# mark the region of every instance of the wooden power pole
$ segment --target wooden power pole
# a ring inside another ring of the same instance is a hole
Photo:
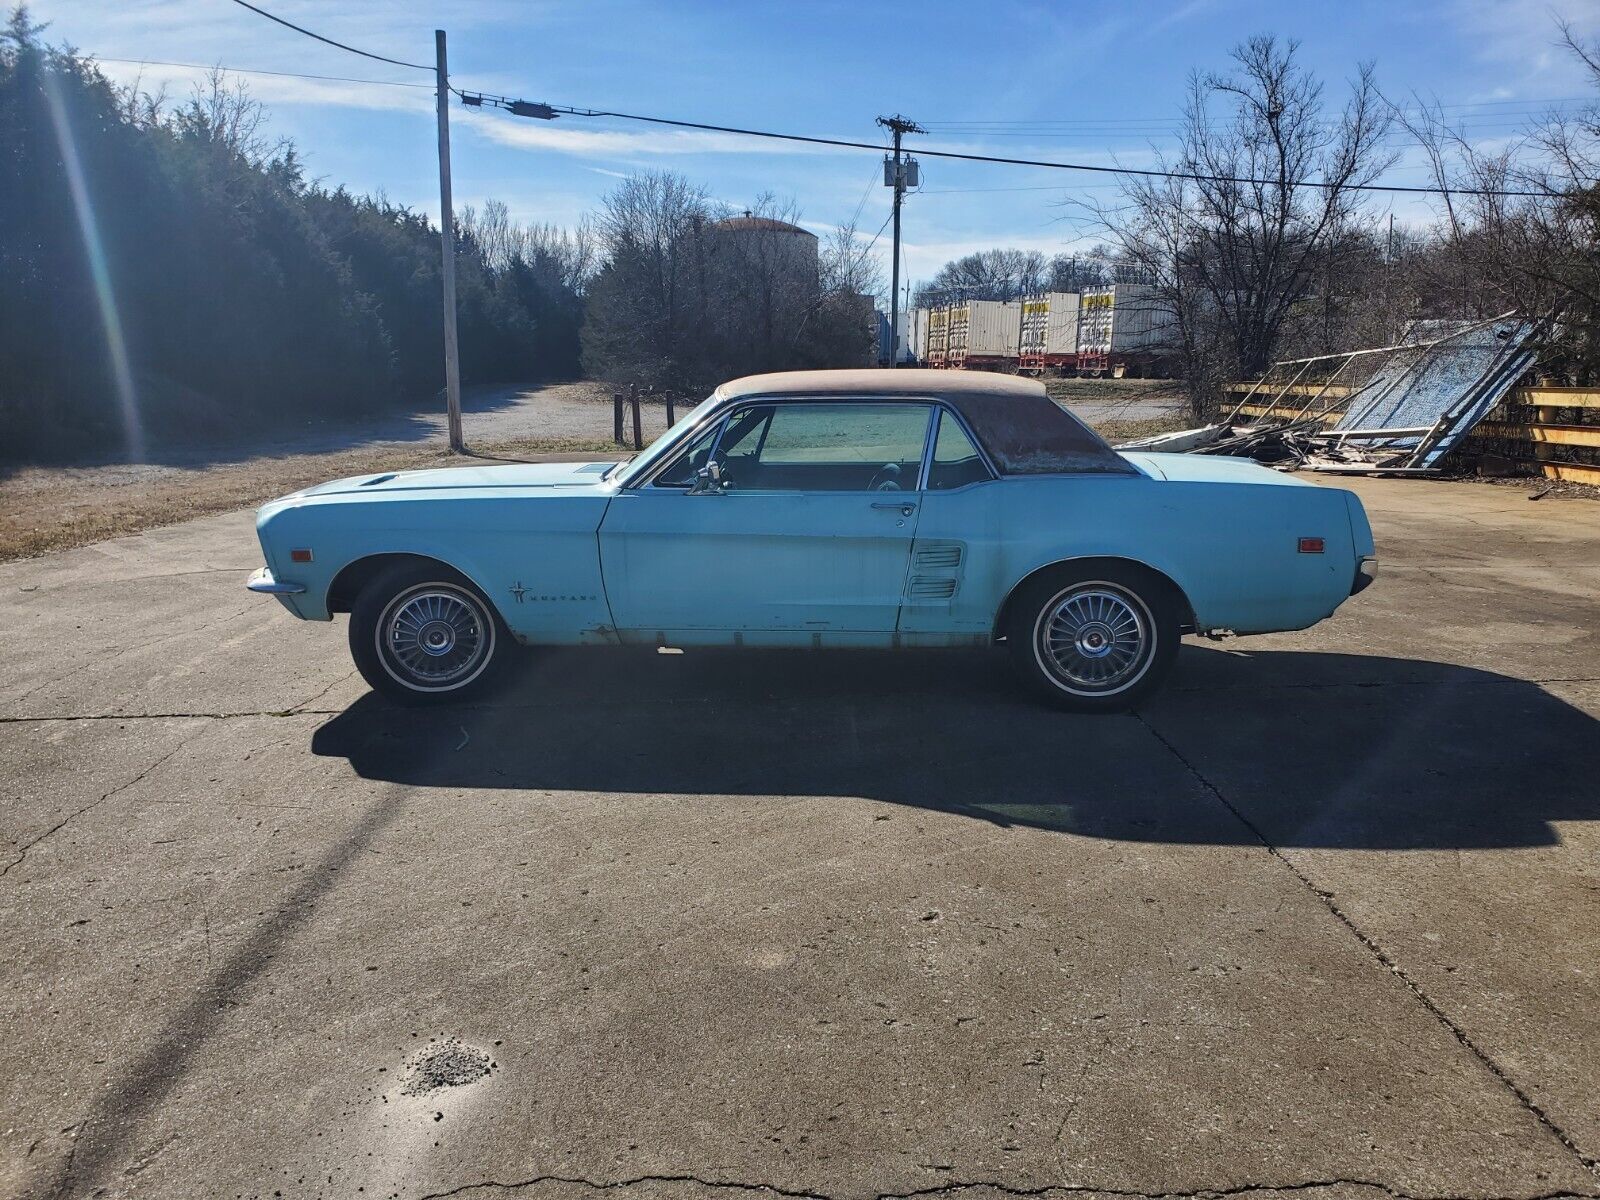
[[[449,89],[445,30],[436,30],[436,70],[438,146],[440,173],[443,310],[448,435],[450,450],[463,454],[466,449],[462,430],[459,355],[456,313],[456,273],[449,131]]]
[[[909,158],[902,163],[901,142],[904,134],[927,132],[913,121],[899,115],[878,118],[877,123],[891,130],[893,137],[892,160],[885,161],[885,185],[894,187],[892,215],[893,228],[892,247],[890,341],[888,365],[891,369],[898,367],[898,320],[900,304],[899,283],[901,228],[901,204],[909,181],[911,186],[917,186],[917,163]]]

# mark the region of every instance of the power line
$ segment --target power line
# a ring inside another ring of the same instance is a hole
[[[89,55],[94,61],[144,66],[155,66],[201,70],[206,71],[217,70],[226,73],[281,77],[424,89],[431,90],[434,85],[428,84],[302,73],[261,69],[254,69],[157,60],[120,58],[101,55]]]
[[[1144,169],[999,156],[922,148],[918,151],[925,156],[953,160],[1138,177],[1257,186],[1280,186],[1277,180],[1188,172]],[[547,105],[555,113],[586,117],[599,117],[768,139],[882,152],[881,145],[859,141],[727,126],[612,111]],[[1437,187],[1373,184],[1341,184],[1307,180],[1291,181],[1292,186],[1324,190],[1441,195],[1446,191]],[[1455,195],[1537,198],[1549,198],[1546,192],[1491,189],[1458,188],[1449,190]],[[509,104],[510,98],[494,97]]]
[[[434,71],[436,67],[407,62],[390,58],[353,47],[316,33],[267,11],[245,0],[233,0],[233,2],[272,21],[325,44],[371,59],[413,69]]]
[[[1424,114],[1434,109],[1445,110],[1492,108],[1523,109],[1528,111],[1517,113],[1469,112],[1461,114],[1464,119],[1540,115],[1554,106],[1576,104],[1591,105],[1594,97],[1533,97],[1521,99],[1398,106],[1399,111],[1415,114]],[[1015,119],[1011,118],[938,118],[925,122],[931,127],[962,126],[1064,126],[1158,125],[1167,123],[1168,118],[1157,115],[1143,116]]]
[[[600,117],[744,136],[879,152],[882,147],[873,143],[687,121],[629,113],[551,105],[533,105],[510,98],[477,93],[477,105],[491,99],[510,109],[513,105],[584,117]],[[1277,186],[1279,181],[1201,173],[1129,168],[979,154],[923,148],[925,156],[954,160],[1137,177],[1258,186]],[[435,68],[385,57],[344,44],[299,26],[244,0],[232,0],[236,4],[313,39],[360,56],[412,69],[431,70]],[[1438,187],[1372,184],[1338,184],[1301,179],[1293,185],[1322,190],[1438,195],[1446,193]],[[1454,188],[1456,195],[1544,198],[1546,193],[1536,191]],[[466,103],[468,94],[452,88]]]

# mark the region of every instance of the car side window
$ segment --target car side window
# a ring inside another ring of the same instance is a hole
[[[724,478],[733,489],[747,491],[823,491],[916,490],[931,410],[927,404],[789,403],[754,406],[735,417],[717,452]]]
[[[941,410],[939,425],[927,486],[929,490],[946,490],[989,479],[991,475],[976,446],[959,421],[947,411]]]
[[[658,474],[653,481],[653,486],[671,488],[688,488],[694,483],[697,472],[705,465],[717,433],[724,422],[714,421],[705,431],[695,437],[678,457]]]

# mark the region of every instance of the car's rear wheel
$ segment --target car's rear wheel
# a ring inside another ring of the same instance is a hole
[[[1177,600],[1157,577],[1136,569],[1112,564],[1050,571],[1028,584],[1012,605],[1006,636],[1014,663],[1037,693],[1059,706],[1085,712],[1125,711],[1160,685],[1172,667],[1180,640],[1181,619]]]
[[[397,703],[416,705],[465,701],[483,691],[504,659],[507,633],[492,606],[465,578],[443,565],[419,562],[398,565],[376,576],[359,594],[352,608],[348,631],[352,656],[365,681],[376,691]]]

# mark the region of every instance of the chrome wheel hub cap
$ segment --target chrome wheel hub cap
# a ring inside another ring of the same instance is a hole
[[[1120,591],[1103,585],[1091,585],[1059,596],[1040,618],[1038,633],[1040,658],[1057,676],[1074,689],[1094,691],[1116,691],[1141,673],[1147,661],[1151,641],[1149,617],[1142,606]]]
[[[455,628],[444,621],[431,621],[421,628],[417,636],[418,645],[424,653],[434,656],[441,656],[449,653],[454,647],[456,640]]]
[[[479,608],[460,593],[442,588],[429,588],[406,595],[391,606],[381,630],[384,648],[395,670],[415,685],[432,688],[450,685],[477,671],[491,646],[486,621]]]

